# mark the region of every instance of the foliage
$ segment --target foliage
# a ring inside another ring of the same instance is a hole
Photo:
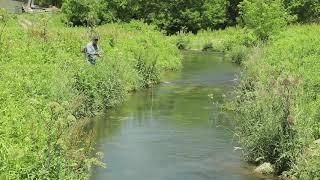
[[[240,14],[241,22],[248,30],[253,32],[258,38],[262,40],[266,40],[272,35],[276,34],[286,26],[288,22],[288,16],[286,11],[283,5],[281,0],[244,0],[241,4],[241,12]]]
[[[242,45],[236,45],[232,47],[230,51],[227,52],[226,56],[232,60],[230,61],[237,64],[241,64],[244,60],[246,60],[249,53],[248,48],[246,46]]]
[[[275,165],[278,174],[286,170],[299,178],[305,178],[318,177],[318,172],[313,169],[319,169],[319,164],[312,160],[306,159],[309,157],[308,150],[313,141],[320,138],[319,123],[319,111],[320,106],[319,95],[320,85],[319,75],[320,40],[317,34],[320,34],[318,25],[309,25],[307,26],[294,26],[272,38],[271,43],[264,47],[256,48],[251,55],[248,61],[245,61],[245,70],[242,75],[242,79],[238,89],[238,94],[234,102],[233,110],[237,113],[237,122],[238,126],[236,132],[242,145],[245,150],[245,156],[247,160],[255,162],[258,161],[270,162]]]
[[[67,17],[67,20],[75,25],[86,24],[86,19],[88,19],[89,14],[93,14],[95,20],[99,23],[104,22],[119,21],[128,22],[133,19],[144,20],[145,22],[154,24],[165,31],[169,34],[175,33],[181,30],[196,32],[201,29],[214,28],[222,27],[226,20],[226,14],[227,2],[223,0],[193,0],[189,1],[177,0],[172,1],[172,0],[161,1],[161,3],[156,0],[126,0],[122,1],[114,0],[101,0],[97,1],[93,0],[82,0],[78,1],[74,0],[65,0],[62,8]]]
[[[180,31],[184,31],[196,33],[200,30],[211,29],[218,29],[239,24],[245,26],[250,30],[254,32],[257,37],[263,40],[278,32],[289,22],[295,19],[299,22],[319,22],[320,10],[320,5],[319,0],[192,0],[188,1],[178,0],[167,0],[163,1],[153,0],[84,0],[64,0],[62,9],[67,18],[66,20],[74,25],[88,25],[88,20],[93,21],[98,24],[105,23],[122,21],[123,22],[129,22],[133,19],[142,20],[147,23],[156,25],[160,29],[164,30],[169,34],[174,34]],[[48,0],[40,0],[40,1],[48,4]]]
[[[297,162],[295,166],[293,167],[292,174],[297,177],[300,177],[300,179],[319,179],[320,177],[320,155],[319,148],[320,150],[319,144],[312,144],[303,152],[302,156],[297,159]]]
[[[200,50],[206,51],[210,50],[211,51],[215,51],[222,52],[226,53],[227,59],[234,63],[241,64],[242,61],[246,59],[248,53],[248,49],[258,43],[258,41],[256,37],[250,33],[245,34],[244,30],[239,28],[228,28],[224,30],[211,30],[201,31],[196,34],[180,32],[177,36],[171,36],[172,41],[176,44],[179,49],[188,49],[202,51]]]
[[[74,26],[76,25],[80,25],[93,26],[99,24],[104,21],[108,22],[112,21],[113,17],[110,11],[107,10],[107,5],[105,1],[101,0],[64,0],[63,6],[62,7],[62,11],[64,12],[67,22]]]
[[[237,19],[239,16],[240,9],[239,8],[239,4],[244,0],[228,0],[227,15],[227,25],[229,26],[233,26],[237,24]]]
[[[60,7],[62,5],[62,1],[64,0],[35,0],[35,4],[38,4],[42,6],[48,6],[52,5],[58,7]]]
[[[213,50],[213,46],[212,42],[209,42],[205,44],[202,50],[205,51],[209,51]]]
[[[0,82],[0,178],[9,179],[87,179],[90,167],[96,165],[104,165],[99,162],[101,154],[92,155],[93,144],[96,132],[92,129],[93,123],[88,117],[94,116],[96,112],[105,108],[113,107],[124,101],[129,91],[145,87],[152,83],[159,82],[159,72],[180,68],[180,55],[176,47],[161,33],[157,31],[152,27],[139,22],[134,22],[122,25],[114,24],[99,27],[93,31],[101,36],[100,44],[104,52],[104,56],[98,61],[95,67],[84,62],[84,57],[79,50],[89,41],[91,32],[84,28],[68,28],[54,23],[49,19],[56,20],[49,16],[29,15],[27,16],[18,16],[18,20],[10,19],[3,34],[2,43],[0,47],[0,67],[1,71]],[[22,19],[27,19],[33,23],[29,27],[19,27],[17,21]]]
[[[285,7],[288,9],[291,14],[297,17],[297,21],[300,22],[320,22],[320,1],[318,0],[284,0],[283,2]]]

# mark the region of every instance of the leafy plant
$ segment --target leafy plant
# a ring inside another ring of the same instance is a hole
[[[290,27],[285,31],[272,38],[271,42],[263,47],[255,48],[249,57],[249,60],[244,62],[244,71],[242,74],[242,79],[238,89],[236,98],[232,107],[237,114],[236,123],[237,123],[236,134],[245,151],[245,155],[246,159],[252,162],[259,160],[274,163],[277,175],[285,171],[287,175],[293,175],[300,179],[313,179],[319,176],[317,169],[319,164],[314,161],[317,157],[314,154],[313,142],[320,138],[319,123],[319,110],[320,105],[318,96],[320,81],[318,68],[320,68],[318,63],[319,55],[320,39],[315,35],[320,32],[316,25],[309,25],[307,26],[294,26]]]
[[[267,40],[270,36],[275,34],[282,30],[286,26],[288,22],[288,14],[283,5],[281,0],[244,0],[240,5],[240,23],[244,25],[244,27],[248,29],[253,31],[253,32],[259,39],[263,40]]]
[[[248,48],[242,45],[242,46],[240,45],[232,47],[230,51],[229,50],[226,56],[228,56],[228,58],[230,58],[233,63],[240,64],[245,60],[246,60],[249,53]]]

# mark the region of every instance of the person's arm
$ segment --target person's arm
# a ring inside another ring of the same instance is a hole
[[[97,53],[98,57],[101,57],[102,55],[102,51],[100,47],[101,46],[98,46]]]

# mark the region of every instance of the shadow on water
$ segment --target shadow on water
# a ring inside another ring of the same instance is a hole
[[[221,102],[223,98],[232,92],[239,70],[237,66],[224,62],[223,55],[193,52],[184,52],[184,69],[180,72],[166,74],[164,83],[156,87],[133,94],[124,106],[112,110],[98,119],[96,123],[97,136],[97,150],[105,154],[104,160],[108,167],[106,169],[98,168],[93,169],[91,179],[97,180],[101,179],[116,180],[200,180],[223,179],[229,180],[236,179],[263,179],[252,175],[252,168],[240,160],[240,152],[234,152],[233,147],[237,145],[233,140],[232,132],[225,129],[232,127],[221,128],[217,126],[218,109],[212,102]],[[223,125],[228,126],[229,122]]]

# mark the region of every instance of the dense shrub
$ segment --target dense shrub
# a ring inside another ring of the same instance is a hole
[[[212,51],[214,49],[213,46],[212,42],[206,42],[208,43],[204,44],[204,46],[202,50],[203,51]]]
[[[245,33],[243,29],[237,28],[228,28],[224,30],[211,30],[201,31],[196,34],[188,33],[184,33],[182,32],[175,36],[171,36],[172,41],[176,44],[178,48],[183,49],[188,49],[202,51],[216,51],[225,53],[227,57],[226,59],[238,64],[241,64],[246,58],[250,48],[258,44],[258,40],[255,35],[249,33]]]
[[[78,1],[74,0],[65,0],[62,10],[66,15],[68,21],[77,25],[82,24],[86,25],[86,22],[89,16],[94,21],[99,23],[104,22],[119,21],[128,22],[134,19],[139,20],[141,19],[148,23],[156,24],[160,28],[164,30],[169,34],[175,33],[181,30],[196,32],[201,29],[214,28],[218,28],[223,27],[226,22],[226,18],[227,2],[223,0],[193,0],[189,1],[177,0],[168,0],[159,2],[155,0],[142,0],[138,1],[132,0],[119,1],[115,0],[101,0],[97,1],[93,0],[82,0]]]
[[[230,61],[237,64],[241,64],[245,59],[246,61],[247,55],[248,57],[249,52],[247,47],[243,45],[235,45],[235,46],[231,48],[231,50],[227,52],[226,56],[232,60]]]
[[[60,7],[62,4],[63,0],[35,0],[36,3],[42,6],[46,6],[55,5],[53,6]]]
[[[241,29],[237,28],[228,28],[224,30],[204,30],[197,33],[196,35],[191,33],[180,33],[179,35],[170,37],[174,40],[174,41],[179,42],[183,41],[186,49],[201,50],[205,48],[206,46],[211,44],[212,48],[212,50],[224,52],[230,50],[232,46],[234,46],[238,44],[243,44],[245,36]]]
[[[244,0],[241,4],[240,22],[250,31],[252,31],[258,38],[262,40],[266,40],[272,35],[276,34],[286,26],[288,22],[288,16],[286,11],[283,5],[281,0]]]
[[[62,9],[66,16],[68,21],[75,25],[88,25],[88,20],[92,21],[99,24],[104,23],[121,21],[125,22],[129,22],[133,19],[140,20],[156,25],[161,29],[165,30],[169,34],[173,34],[182,30],[194,33],[202,29],[215,29],[224,28],[227,26],[233,26],[239,23],[245,25],[255,33],[261,39],[266,39],[271,35],[279,31],[287,22],[288,13],[291,14],[290,19],[291,21],[293,16],[299,22],[319,22],[320,9],[319,0],[193,0],[189,1],[177,0],[167,0],[159,2],[155,0],[124,0],[120,1],[116,0],[64,0]],[[60,0],[54,1],[44,0],[40,0],[39,3],[44,4],[60,4]]]
[[[62,7],[62,11],[64,12],[67,23],[74,26],[80,25],[91,26],[97,25],[102,23],[103,22],[110,22],[113,20],[113,16],[111,12],[108,9],[107,3],[103,0],[65,0]]]
[[[239,13],[240,9],[239,8],[239,4],[244,0],[228,0],[227,17],[227,25],[229,26],[233,26],[237,24],[237,18],[239,17]]]
[[[274,163],[277,173],[288,171],[299,178],[306,179],[313,179],[319,176],[317,169],[319,165],[316,161],[309,159],[310,157],[317,158],[317,156],[312,155],[310,147],[315,139],[320,139],[319,122],[319,113],[320,103],[319,99],[320,83],[319,77],[320,39],[317,35],[320,31],[318,25],[311,25],[307,26],[295,26],[290,28],[277,36],[273,37],[271,43],[263,48],[256,48],[249,61],[245,61],[245,70],[242,76],[242,80],[238,89],[238,95],[235,101],[234,109],[237,113],[237,120],[238,127],[236,131],[240,141],[246,152],[245,157],[250,161],[260,161],[269,162]]]
[[[289,11],[292,15],[296,16],[298,22],[320,22],[320,1],[318,0],[284,0],[283,2],[285,6]]]
[[[311,144],[310,147],[306,148],[303,153],[297,160],[296,165],[293,167],[292,174],[297,177],[300,177],[300,179],[319,179],[320,177],[320,150],[319,144]]]
[[[92,147],[95,133],[90,127],[92,123],[88,118],[96,112],[105,108],[113,107],[124,101],[129,91],[139,89],[159,81],[159,73],[165,70],[180,69],[180,55],[174,44],[153,27],[137,22],[122,25],[112,24],[100,27],[94,30],[101,38],[100,44],[105,55],[93,66],[86,63],[80,49],[89,41],[91,32],[84,28],[68,28],[46,20],[51,17],[35,15],[33,16],[17,16],[18,19],[27,19],[34,24],[29,27],[20,27],[15,19],[8,20],[1,39],[0,54],[0,159],[0,179],[86,179],[91,165],[101,165],[99,161],[100,155],[92,155]],[[5,22],[0,22],[2,28]]]

